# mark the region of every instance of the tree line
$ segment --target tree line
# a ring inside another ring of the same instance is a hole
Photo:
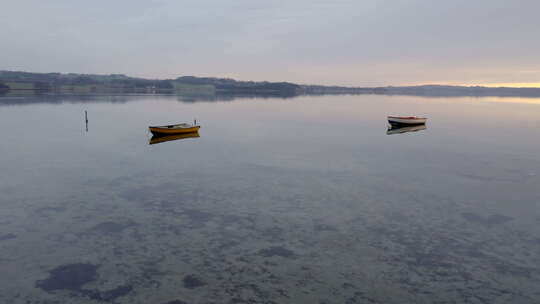
[[[135,89],[175,90],[176,85],[186,85],[192,87],[203,86],[206,88],[210,87],[217,92],[244,93],[272,93],[285,94],[289,95],[298,93],[301,87],[293,83],[281,82],[269,82],[237,81],[233,79],[223,78],[184,76],[174,79],[156,80],[141,78],[131,77],[121,74],[100,75],[90,74],[77,74],[71,73],[67,74],[57,73],[36,73],[9,71],[0,71],[0,81],[10,83],[29,83],[33,84],[33,89],[45,91],[58,89],[64,86],[101,86],[110,88]]]

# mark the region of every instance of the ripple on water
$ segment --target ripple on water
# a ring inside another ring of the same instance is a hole
[[[124,223],[120,223],[109,221],[105,222],[103,222],[94,226],[91,230],[96,232],[103,233],[120,233],[124,231],[124,230],[133,226],[136,226],[136,224],[132,222]]]
[[[464,219],[470,222],[472,222],[480,224],[484,226],[488,227],[496,225],[500,225],[512,220],[514,218],[499,214],[496,214],[484,217],[475,213],[469,212],[465,212],[461,214]]]
[[[272,247],[271,247],[259,250],[258,254],[264,257],[269,257],[278,256],[286,258],[293,258],[296,256],[295,252],[286,248],[279,246],[274,246]]]

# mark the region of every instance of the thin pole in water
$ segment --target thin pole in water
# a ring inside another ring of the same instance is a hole
[[[86,132],[88,132],[88,119],[87,112],[85,109],[85,118],[86,128]]]

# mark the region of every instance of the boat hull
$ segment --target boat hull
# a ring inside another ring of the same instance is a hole
[[[200,126],[191,126],[193,127],[180,128],[176,128],[156,127],[149,127],[150,132],[155,135],[165,135],[180,134],[184,134],[197,132],[200,128]]]
[[[388,118],[388,122],[393,125],[422,125],[426,123],[427,119],[428,118],[410,117],[395,117],[389,116]]]

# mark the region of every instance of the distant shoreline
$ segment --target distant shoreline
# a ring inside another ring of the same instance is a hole
[[[201,96],[218,96],[227,95],[273,97],[281,97],[285,98],[306,95],[357,95],[364,94],[387,95],[402,95],[433,97],[540,97],[540,88],[485,87],[479,86],[456,86],[434,85],[371,87],[350,87],[340,86],[306,85],[287,82],[270,82],[240,81],[224,78],[184,76],[173,79],[156,80],[131,77],[120,74],[101,75],[89,74],[35,73],[12,71],[0,71],[0,94],[12,93],[31,94],[55,93],[62,94],[171,94]]]

